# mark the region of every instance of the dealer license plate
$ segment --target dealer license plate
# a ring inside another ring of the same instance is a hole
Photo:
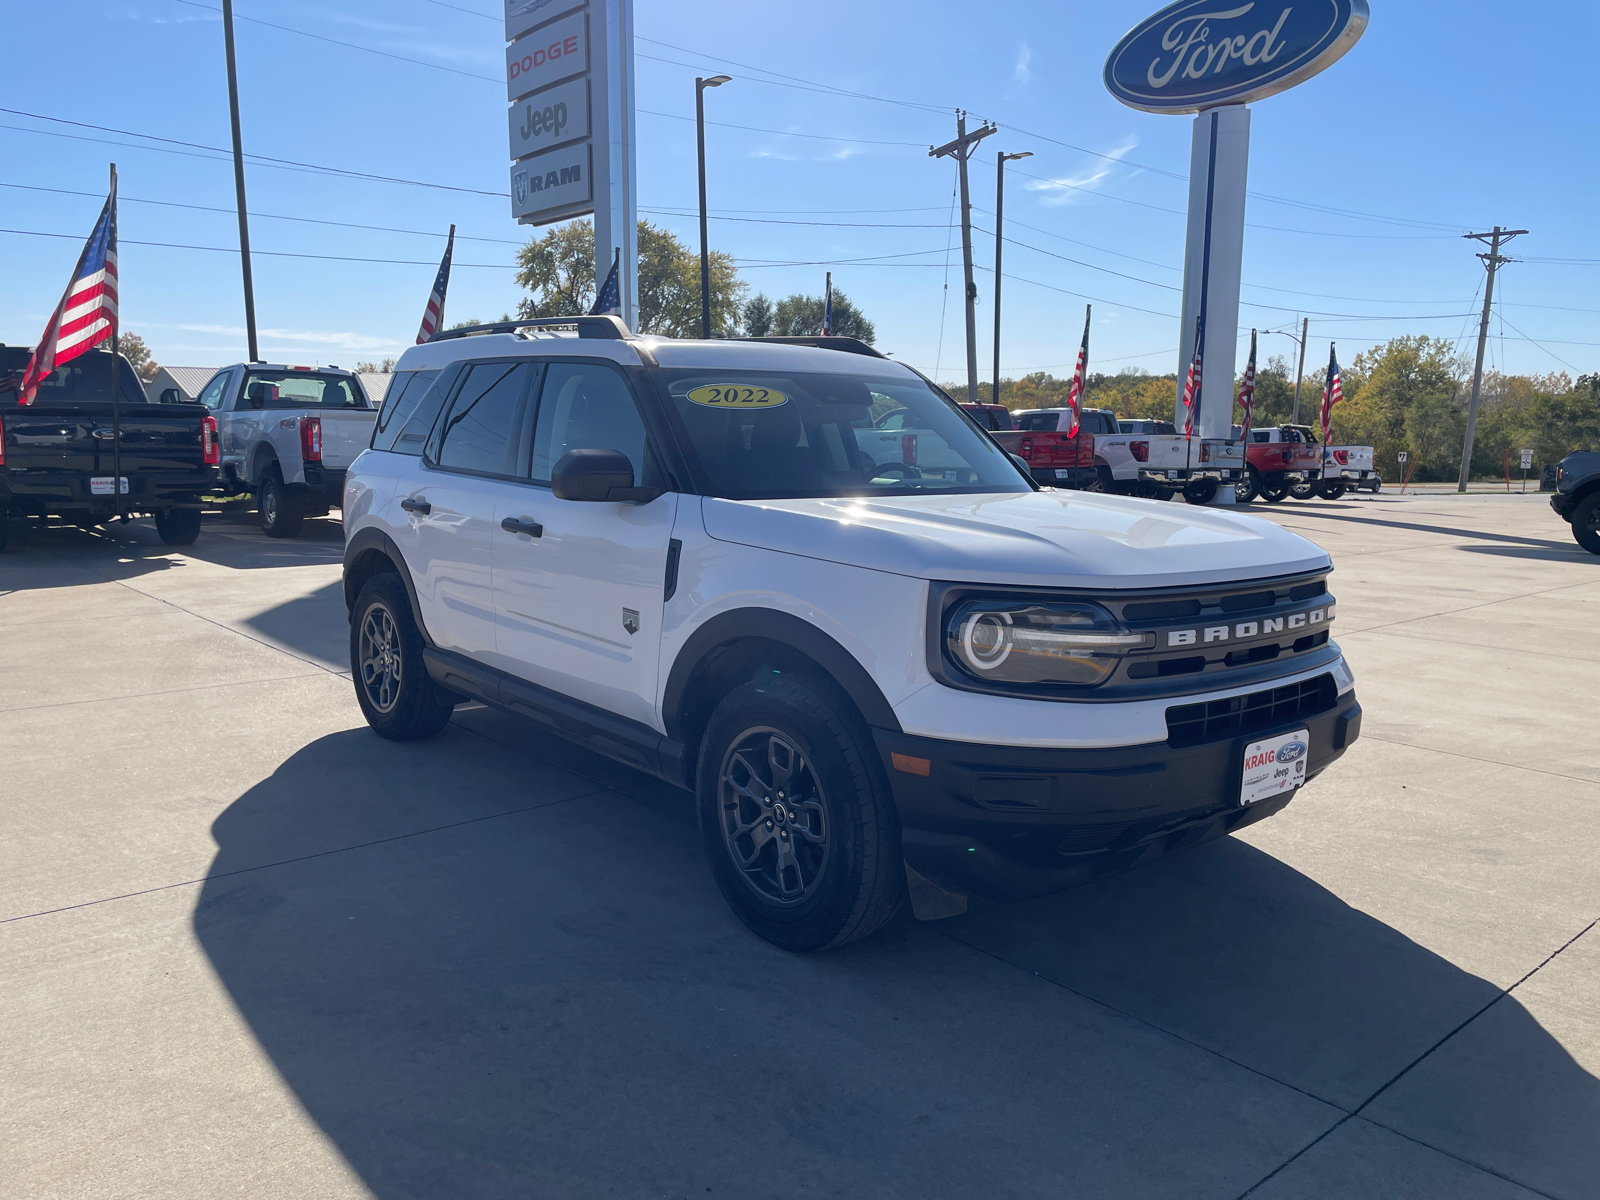
[[[113,478],[109,476],[91,478],[90,482],[92,495],[113,495]],[[129,493],[129,483],[127,477],[121,477],[120,484],[120,492],[125,495]]]
[[[1309,730],[1301,730],[1252,743],[1244,751],[1240,805],[1250,805],[1292,791],[1304,783],[1309,747]]]

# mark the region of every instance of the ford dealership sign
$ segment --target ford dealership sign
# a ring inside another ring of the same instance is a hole
[[[1243,0],[1178,0],[1137,26],[1118,43],[1105,63],[1104,78],[1108,90],[1124,104],[1147,111],[1173,113],[1193,112],[1223,104],[1242,104],[1281,92],[1315,75],[1346,53],[1362,35],[1370,18],[1366,0]]]

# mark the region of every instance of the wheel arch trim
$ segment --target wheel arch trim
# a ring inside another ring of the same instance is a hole
[[[352,614],[359,590],[353,568],[368,555],[376,552],[389,561],[400,578],[406,591],[414,619],[426,645],[431,648],[435,643],[427,629],[419,599],[409,568],[397,544],[383,530],[370,526],[357,529],[346,542],[343,559],[342,584],[348,619]]]

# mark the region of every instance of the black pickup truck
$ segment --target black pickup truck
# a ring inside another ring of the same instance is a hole
[[[1571,525],[1574,537],[1583,548],[1593,554],[1600,555],[1600,450],[1573,452],[1560,461],[1557,471],[1557,489],[1551,500],[1552,508]]]
[[[120,394],[120,420],[114,416],[111,390],[113,355],[103,351],[88,351],[56,370],[42,382],[31,405],[19,404],[19,390],[31,353],[30,348],[0,346],[0,549],[5,545],[7,516],[57,516],[86,526],[124,516],[153,515],[162,541],[170,546],[194,543],[200,529],[200,497],[217,486],[219,450],[214,419],[200,403],[149,404],[130,363],[118,355],[116,376]],[[113,492],[113,473],[120,443],[121,501]]]

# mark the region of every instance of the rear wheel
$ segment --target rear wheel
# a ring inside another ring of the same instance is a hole
[[[1235,499],[1237,503],[1244,504],[1251,503],[1260,493],[1260,481],[1257,473],[1253,468],[1246,471],[1240,480],[1235,486]]]
[[[1204,505],[1210,503],[1218,493],[1220,485],[1216,479],[1205,478],[1192,481],[1185,487],[1183,494],[1186,501],[1193,505]]]
[[[1309,500],[1315,497],[1318,487],[1317,481],[1303,481],[1289,486],[1288,494],[1299,500]]]
[[[406,588],[397,574],[385,573],[372,576],[362,588],[353,609],[350,631],[351,668],[358,702],[368,723],[379,735],[392,740],[415,740],[433,735],[449,721],[455,704],[442,697],[423,663],[424,642],[412,614]]]
[[[156,512],[155,521],[158,534],[164,544],[174,546],[190,545],[195,542],[201,529],[201,512],[197,509],[169,509]]]
[[[1600,492],[1596,492],[1583,499],[1574,509],[1571,520],[1571,527],[1573,535],[1582,548],[1593,554],[1600,555]]]
[[[1281,482],[1263,483],[1260,487],[1260,493],[1263,499],[1270,504],[1279,504],[1289,496],[1289,487],[1287,483]]]
[[[906,885],[896,810],[869,730],[837,687],[825,678],[775,675],[737,687],[715,709],[702,740],[697,769],[697,796],[701,831],[711,871],[728,904],[753,932],[784,949],[801,952],[821,950],[867,936],[888,921],[902,905]]]
[[[1347,483],[1341,479],[1336,481],[1324,482],[1317,491],[1323,499],[1332,501],[1340,499],[1346,493]]]
[[[303,519],[303,500],[286,489],[279,466],[275,463],[265,471],[259,486],[257,503],[263,532],[269,537],[280,538],[291,537],[298,533]]]
[[[1381,478],[1375,474],[1371,479],[1368,485],[1368,490],[1375,495],[1379,493],[1381,489]]]

